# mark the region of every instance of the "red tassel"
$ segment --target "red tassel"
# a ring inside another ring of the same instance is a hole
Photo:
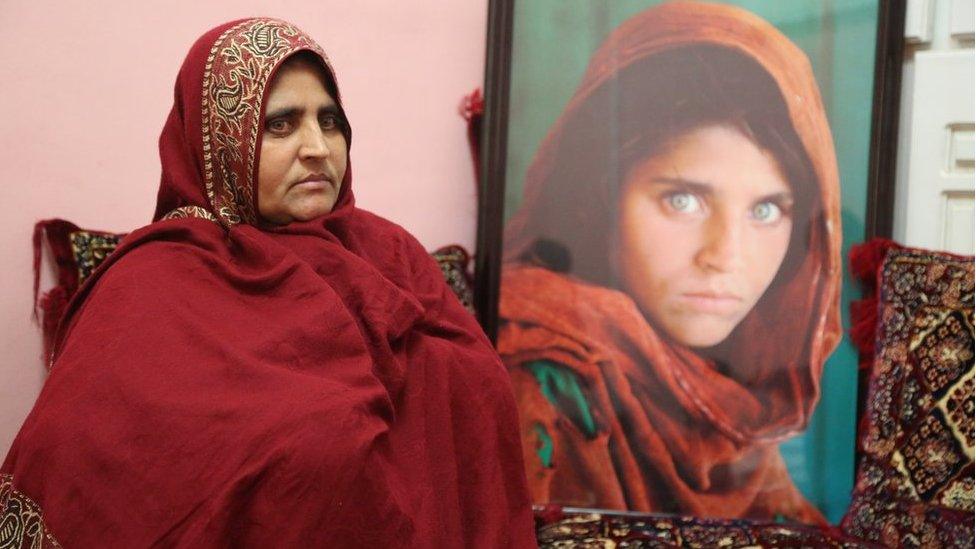
[[[67,221],[59,219],[50,219],[36,222],[32,239],[33,247],[33,319],[41,321],[44,345],[44,361],[49,366],[51,348],[58,324],[63,316],[68,302],[78,287],[78,272],[71,248],[70,233],[79,230],[77,226]],[[43,244],[45,237],[54,258],[57,270],[57,285],[39,298],[41,260],[43,255]],[[38,308],[42,314],[39,319]]]
[[[42,239],[44,232],[44,227],[47,222],[43,221],[35,224],[32,240],[33,252],[33,297],[32,301],[33,315],[33,320],[38,321],[38,298],[40,279],[40,268],[42,253]]]
[[[63,316],[69,301],[69,297],[63,286],[57,286],[43,295],[40,301],[40,307],[43,313],[43,322],[42,326],[43,336],[43,354],[45,363],[49,369],[50,361],[55,336],[59,323]]]
[[[538,527],[554,523],[565,518],[565,514],[561,505],[555,504],[546,504],[533,506],[534,516],[537,529]]]
[[[849,253],[849,261],[851,272],[855,279],[874,286],[878,271],[889,249],[900,246],[896,243],[888,239],[876,238],[866,242],[852,247]]]
[[[459,113],[465,120],[470,122],[473,118],[483,116],[484,108],[484,102],[480,88],[477,88],[467,95],[463,97],[462,101],[459,107]]]
[[[878,285],[879,273],[888,251],[893,248],[900,247],[896,242],[887,239],[877,238],[853,247],[849,253],[849,263],[852,274],[861,284],[863,291],[863,298],[852,302],[850,306],[851,327],[849,333],[852,341],[859,351],[859,368],[868,370],[872,367],[874,358],[879,304]]]
[[[481,127],[484,110],[484,100],[480,88],[478,88],[463,98],[459,108],[459,113],[468,123],[467,134],[469,145],[475,172],[475,177],[476,183],[480,178],[480,168],[481,164],[480,159]]]
[[[33,290],[33,311],[35,320],[37,320],[41,262],[43,254],[43,242],[46,235],[48,244],[56,263],[58,272],[58,285],[67,285],[72,293],[77,286],[77,276],[70,244],[70,232],[79,230],[77,226],[67,221],[57,218],[39,221],[35,225],[32,239],[33,249],[33,269],[34,273]]]
[[[877,312],[878,304],[877,299],[865,299],[851,303],[850,309],[851,323],[850,334],[852,342],[859,351],[859,368],[868,369],[872,365],[875,348],[876,329],[878,318]]]

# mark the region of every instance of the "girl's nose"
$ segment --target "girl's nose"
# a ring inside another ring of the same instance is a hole
[[[744,230],[743,223],[735,219],[726,212],[714,211],[702,226],[702,242],[695,259],[697,266],[704,270],[714,272],[732,272],[742,267],[744,258],[743,250],[744,240]]]

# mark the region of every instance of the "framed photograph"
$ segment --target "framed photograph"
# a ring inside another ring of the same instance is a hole
[[[482,321],[509,370],[518,402],[528,481],[535,503],[598,509],[817,523],[836,522],[847,507],[854,476],[858,356],[845,335],[848,302],[858,297],[845,262],[848,247],[868,237],[890,235],[904,3],[879,0],[737,0],[725,2],[634,0],[491,0],[475,300]]]

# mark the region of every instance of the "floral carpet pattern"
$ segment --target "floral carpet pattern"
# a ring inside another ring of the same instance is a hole
[[[859,439],[863,451],[852,503],[841,525],[847,534],[893,547],[974,547],[974,471],[974,276],[973,259],[891,246],[883,261],[877,285],[877,318],[874,358],[870,375],[864,424]]]

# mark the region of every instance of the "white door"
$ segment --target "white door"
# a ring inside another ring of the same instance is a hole
[[[899,174],[896,200],[895,239],[907,245],[973,255],[976,229],[974,203],[974,105],[976,95],[976,75],[973,45],[973,0],[931,0],[914,3],[915,15],[923,14],[931,28],[915,26],[910,16],[907,27],[907,38],[918,46],[909,46],[906,58],[906,84],[903,90],[902,106],[911,117],[903,117],[903,132],[898,155],[907,154],[907,158],[899,158],[899,167],[906,170]]]

